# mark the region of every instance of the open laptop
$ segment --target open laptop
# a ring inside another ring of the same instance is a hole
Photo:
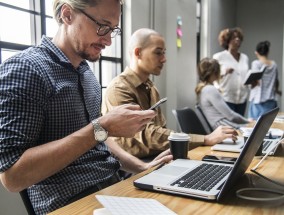
[[[282,137],[283,135],[283,131],[279,129],[272,128],[267,132],[266,136],[263,141],[262,153],[263,155],[269,152],[269,155],[274,155],[275,151],[276,151],[279,145],[278,142]],[[210,148],[213,150],[218,151],[237,152],[241,152],[245,144],[244,142],[244,138],[242,137],[238,137],[238,139],[234,142],[230,139],[225,139],[222,143],[216,144]],[[251,134],[253,129],[251,128],[241,128],[240,130],[244,133]],[[277,147],[274,146],[278,145],[277,146]],[[270,149],[274,148],[273,149],[273,150]]]
[[[204,199],[213,200],[219,200],[228,190],[246,171],[264,138],[279,110],[279,108],[275,108],[260,117],[254,127],[252,132],[242,150],[235,164],[226,164],[209,162],[196,160],[178,159],[157,169],[146,175],[134,181],[134,186],[141,189],[149,190],[182,195]]]

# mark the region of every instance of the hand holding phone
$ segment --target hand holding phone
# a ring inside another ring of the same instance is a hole
[[[167,97],[163,98],[156,103],[147,110],[154,110],[160,106],[162,104],[167,101]]]

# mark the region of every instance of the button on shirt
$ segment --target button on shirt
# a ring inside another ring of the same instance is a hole
[[[10,168],[21,156],[28,149],[49,142],[60,139],[80,129],[88,124],[100,115],[101,93],[101,89],[99,84],[94,75],[85,61],[80,64],[78,68],[74,68],[63,52],[54,45],[47,37],[43,36],[41,45],[26,50],[9,59],[0,66],[0,124],[1,128],[0,137],[0,171],[3,172]],[[106,181],[119,169],[120,165],[118,161],[112,157],[107,147],[104,143],[98,143],[95,147],[87,152],[75,161],[62,170],[50,177],[28,188],[28,192],[30,199],[37,214],[45,214],[65,205],[70,198],[84,190],[100,182]]]

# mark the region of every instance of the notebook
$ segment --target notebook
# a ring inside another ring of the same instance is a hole
[[[250,136],[248,138],[235,164],[223,164],[196,160],[182,159],[178,159],[155,170],[146,175],[145,175],[134,181],[134,186],[141,189],[181,195],[203,199],[214,200],[219,200],[228,190],[245,172],[252,160],[277,114],[279,110],[278,107],[261,116],[257,121]]]
[[[265,153],[269,152],[269,155],[274,155],[274,154],[277,149],[279,145],[280,144],[277,145],[278,141],[282,138],[283,134],[283,131],[279,129],[272,128],[267,132],[266,137],[270,137],[268,138],[264,138],[264,139],[262,143],[263,145],[262,154],[267,154]],[[216,144],[210,148],[213,150],[218,151],[237,152],[237,153],[241,152],[244,146],[244,138],[242,137],[238,137],[238,139],[234,142],[230,139],[225,139],[222,143]],[[242,131],[247,133],[251,133],[252,132],[252,128],[243,128]],[[274,147],[274,148],[271,152],[271,147],[272,149]]]
[[[262,78],[262,76],[266,68],[266,67],[264,64],[260,70],[250,70],[248,71],[244,80],[244,85],[248,85],[252,83],[254,81],[256,81]]]

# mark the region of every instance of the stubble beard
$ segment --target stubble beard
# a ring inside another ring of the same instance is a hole
[[[95,56],[91,56],[87,51],[87,47],[84,47],[82,44],[80,47],[80,42],[79,44],[78,40],[76,45],[77,55],[82,59],[84,59],[91,62],[95,62],[99,60],[100,59],[101,53],[99,53],[99,54]]]
[[[100,53],[98,56],[92,56],[84,51],[79,51],[78,54],[81,58],[91,62],[95,62],[99,60],[101,55]]]

